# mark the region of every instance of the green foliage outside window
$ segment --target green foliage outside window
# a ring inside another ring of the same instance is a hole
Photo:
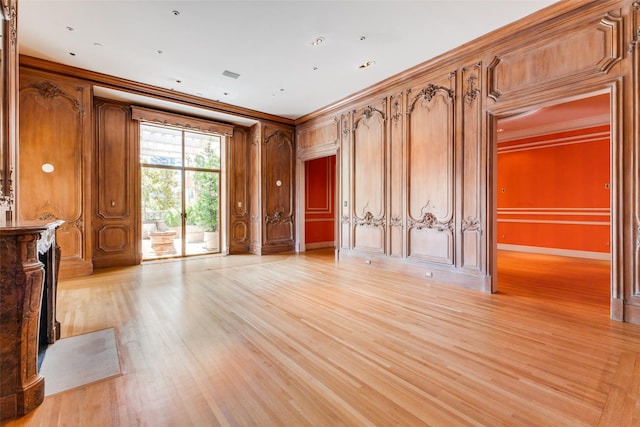
[[[219,197],[218,191],[219,187],[219,173],[200,171],[194,171],[193,175],[193,179],[197,196],[195,204],[189,209],[188,216],[189,220],[200,227],[205,231],[218,231]],[[210,143],[207,143],[201,153],[196,155],[194,159],[194,164],[196,168],[209,169],[218,169],[220,162],[219,157],[212,148]]]

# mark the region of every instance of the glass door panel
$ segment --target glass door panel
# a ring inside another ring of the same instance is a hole
[[[219,210],[220,206],[219,189],[219,173],[200,170],[186,170],[185,175],[186,234],[186,255],[220,252],[220,242],[219,229],[220,217]]]
[[[142,201],[143,237],[142,245],[143,259],[155,259],[182,255],[182,197],[182,175],[180,170],[155,167],[142,167]]]

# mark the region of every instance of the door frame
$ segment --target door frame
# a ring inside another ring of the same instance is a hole
[[[329,148],[301,154],[296,159],[296,199],[298,202],[296,208],[296,235],[295,252],[306,252],[305,235],[305,222],[306,218],[305,213],[305,190],[306,175],[305,166],[305,162],[325,157],[336,156],[336,166],[334,172],[335,191],[334,198],[334,247],[336,260],[338,259],[339,249],[339,212],[340,208],[339,204],[341,187],[339,170],[340,160],[340,152],[339,147],[335,146]]]
[[[602,84],[587,85],[571,90],[564,89],[560,92],[543,93],[534,102],[517,100],[506,102],[502,105],[487,109],[488,139],[487,168],[488,173],[487,204],[488,211],[487,256],[487,266],[488,274],[491,279],[491,293],[498,292],[497,245],[497,200],[498,196],[497,179],[497,157],[498,121],[503,118],[548,106],[601,94],[608,93],[610,97],[610,240],[610,317],[614,320],[623,320],[623,308],[624,289],[622,281],[623,273],[622,268],[623,240],[621,236],[623,205],[623,168],[622,117],[623,93],[620,81],[616,80]]]

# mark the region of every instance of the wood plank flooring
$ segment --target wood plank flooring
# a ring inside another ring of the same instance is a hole
[[[571,262],[567,259],[507,253],[500,254],[500,292],[492,295],[429,282],[354,263],[335,263],[332,250],[296,255],[210,257],[148,264],[137,267],[99,272],[90,277],[62,281],[57,301],[63,337],[115,327],[124,375],[46,398],[36,411],[6,426],[418,426],[621,426],[640,425],[640,326],[609,321],[608,263],[599,261]],[[584,288],[583,298],[553,282],[564,273],[572,285]]]

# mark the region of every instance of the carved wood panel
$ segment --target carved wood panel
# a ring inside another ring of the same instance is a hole
[[[261,254],[262,244],[262,199],[261,176],[262,171],[261,154],[261,126],[257,124],[251,127],[248,137],[249,141],[249,174],[250,204],[249,208],[250,212],[249,234],[250,242],[250,250],[252,253]]]
[[[94,103],[96,126],[95,146],[96,150],[93,192],[96,205],[93,221],[94,235],[94,245],[93,262],[96,267],[108,267],[137,264],[140,260],[139,249],[139,215],[135,196],[139,194],[138,147],[138,122],[132,119],[129,105],[110,100],[96,99]]]
[[[455,75],[449,75],[424,86],[408,89],[406,93],[407,101],[407,166],[408,180],[407,187],[408,257],[449,264],[453,263],[454,195],[454,182],[455,170],[454,157],[455,129],[454,114],[455,110],[454,99]]]
[[[341,126],[340,132],[341,144],[341,155],[339,158],[340,164],[339,166],[341,179],[340,180],[339,212],[340,224],[339,231],[340,229],[339,243],[341,249],[352,249],[351,228],[351,221],[352,217],[351,213],[352,197],[352,171],[351,167],[352,161],[352,153],[351,142],[352,140],[351,113],[347,112],[341,116],[340,120]]]
[[[263,212],[264,218],[264,245],[293,245],[294,233],[294,205],[293,201],[295,156],[292,130],[273,126],[264,126],[263,154],[263,187],[264,207]]]
[[[377,105],[369,105],[356,110],[353,114],[353,149],[352,154],[353,186],[352,221],[354,245],[355,249],[384,253],[386,237],[386,186],[387,178],[386,167],[387,149],[386,126],[386,101],[384,100]]]
[[[607,15],[578,24],[563,37],[552,41],[545,39],[537,43],[530,43],[503,55],[495,57],[488,69],[489,96],[495,100],[514,95],[519,92],[528,89],[540,91],[541,85],[583,78],[608,72],[623,56],[623,19],[619,16]]]
[[[296,142],[298,157],[319,157],[318,153],[322,153],[328,150],[335,150],[335,146],[339,144],[340,140],[339,135],[339,122],[338,118],[334,117],[315,124],[310,126],[302,127],[296,129]]]
[[[231,229],[230,238],[230,253],[234,254],[247,252],[249,248],[249,176],[248,161],[249,155],[248,130],[237,127],[234,128],[233,137],[229,145],[229,155],[230,163],[228,168],[228,172],[230,176],[230,186],[231,218],[230,225]]]
[[[629,293],[634,303],[640,306],[640,118],[637,114],[635,118],[634,152],[635,162],[634,161],[635,169],[632,173],[633,179],[635,183],[634,189],[635,193],[634,197],[635,201],[634,229],[635,233],[634,260],[635,260],[633,285]],[[633,82],[633,111],[637,112],[640,111],[640,1],[633,1],[631,9],[631,18],[632,38],[628,50],[632,58],[633,75],[637,77]]]
[[[389,187],[389,245],[388,252],[391,257],[403,257],[404,235],[404,213],[403,199],[404,177],[403,163],[404,159],[404,143],[405,107],[404,94],[401,92],[390,96],[390,121],[387,126],[390,127],[389,162],[390,166]]]
[[[461,257],[460,264],[462,268],[478,271],[481,267],[482,243],[483,231],[481,225],[481,205],[483,192],[482,185],[483,160],[482,151],[482,114],[481,105],[482,67],[480,63],[463,68],[461,75],[463,88],[462,103],[462,151],[461,155],[462,167],[462,197],[460,233],[461,243]]]
[[[22,70],[20,81],[20,126],[18,198],[18,217],[23,220],[60,219],[65,221],[58,231],[58,242],[61,248],[61,277],[88,274],[92,271],[91,194],[91,97],[89,85],[82,82],[29,70]],[[53,171],[45,172],[42,165],[53,165]]]

